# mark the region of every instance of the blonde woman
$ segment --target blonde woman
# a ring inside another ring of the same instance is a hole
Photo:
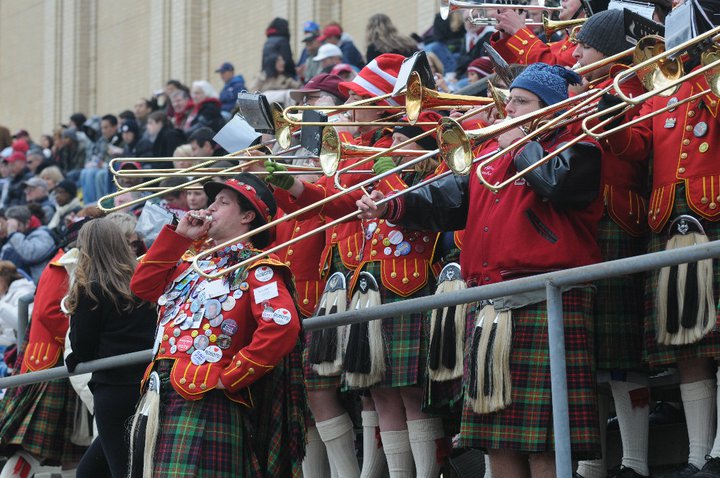
[[[374,15],[369,18],[366,30],[367,51],[366,56],[368,63],[381,54],[386,53],[394,53],[406,56],[410,56],[418,50],[418,45],[412,38],[400,34],[388,16],[384,14],[380,13]]]
[[[74,351],[65,359],[69,369],[74,370],[78,363],[152,348],[156,315],[150,304],[139,299],[130,291],[130,281],[136,266],[136,256],[120,226],[113,219],[102,218],[91,221],[80,230],[77,243],[79,256],[73,282],[65,303],[70,314],[70,338]],[[104,466],[109,468],[113,477],[123,477],[127,471],[128,441],[126,432],[128,419],[133,415],[139,396],[139,385],[145,367],[140,365],[94,372],[90,384],[94,400],[94,409],[99,435],[82,458],[77,470],[78,478],[98,476]]]

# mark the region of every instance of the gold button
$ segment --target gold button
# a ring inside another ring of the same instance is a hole
[[[527,45],[528,43],[528,41],[526,40],[522,40],[522,42],[520,42],[524,45]]]
[[[242,363],[239,359],[236,363],[236,366],[239,367],[243,364]]]
[[[709,201],[710,200],[706,197],[702,197],[701,199],[701,203],[703,204],[707,204]]]
[[[680,173],[681,174],[685,172],[685,168],[684,167],[680,167],[679,169],[678,167],[678,173]]]
[[[694,112],[696,111],[691,110],[688,112],[688,116],[690,117],[694,117],[696,113]]]
[[[31,356],[31,360],[34,360],[35,358],[35,356]]]
[[[682,145],[686,145],[686,146],[690,144],[690,139],[684,139],[682,143],[684,144]]]
[[[255,371],[252,367],[248,369],[248,374],[253,375],[254,375]]]
[[[420,276],[421,275],[417,272],[414,272],[413,275],[414,278],[419,278]]]
[[[714,210],[715,209],[717,208],[717,204],[714,202],[713,202],[709,204],[709,208]]]
[[[691,131],[693,130],[693,126],[691,125],[689,125],[685,127],[686,131]]]
[[[331,238],[332,240],[333,238],[333,240],[337,238],[337,233],[332,233]]]
[[[356,261],[360,261],[361,256],[359,255],[358,254],[355,258]]]
[[[166,341],[168,340],[168,336],[166,333],[163,337],[163,340]]]
[[[289,267],[291,266],[291,261],[286,261],[285,264],[288,268]]]
[[[295,232],[299,232],[301,228],[298,226],[295,228]]]
[[[409,283],[409,279],[406,277],[405,276],[402,280],[402,283],[405,284]]]
[[[688,155],[686,154],[688,153],[682,153],[680,156],[681,159],[686,159]]]
[[[208,386],[204,383],[200,385],[200,388],[203,390],[205,390],[207,387]]]
[[[716,199],[719,203],[720,202],[720,195],[716,197]]]
[[[34,362],[37,364],[41,363],[40,362],[40,360],[38,359]]]
[[[164,354],[166,350],[163,346],[162,348],[159,349],[160,354]]]
[[[711,100],[711,102],[710,103],[712,107],[715,107],[717,103],[715,100]]]
[[[395,278],[397,277],[397,273],[395,272],[393,272],[390,274],[391,278]]]
[[[310,302],[309,301],[306,297],[306,299],[303,299],[303,304],[306,305]]]
[[[378,240],[374,238],[375,239],[372,239],[371,243],[372,245],[376,245],[378,242]]]
[[[352,252],[348,252],[347,255],[348,258],[352,257]]]
[[[288,249],[287,254],[289,256],[293,255],[294,251],[293,249]]]
[[[192,384],[189,384],[188,388],[192,390],[193,390],[197,387],[196,386],[194,383],[190,383]]]
[[[526,52],[522,49],[518,51],[519,56],[520,55],[522,55]]]
[[[371,252],[371,256],[373,256],[373,257],[377,255],[377,251],[376,250],[372,250]]]
[[[184,384],[186,383],[186,379],[184,377],[180,379],[179,382],[180,384]]]

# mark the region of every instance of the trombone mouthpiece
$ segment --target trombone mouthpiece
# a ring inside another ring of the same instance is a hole
[[[192,211],[188,213],[192,218],[200,220],[204,222],[212,222],[213,218],[212,215],[207,215],[199,213]]]

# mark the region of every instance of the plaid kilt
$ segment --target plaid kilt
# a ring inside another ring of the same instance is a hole
[[[390,388],[410,386],[422,386],[426,372],[425,366],[427,359],[429,324],[425,312],[417,312],[396,317],[380,319],[382,323],[382,330],[385,352],[386,371],[381,381],[372,386],[378,388]],[[405,299],[425,296],[433,293],[435,285],[432,274],[428,274],[428,281],[422,289],[407,297],[402,297],[384,287],[381,281],[381,262],[370,262],[363,265],[362,270],[373,275],[377,280],[382,304],[397,302]]]
[[[597,289],[595,302],[594,325],[594,334],[597,368],[605,370],[642,370],[643,316],[643,297],[644,275],[641,273],[602,280],[595,282]],[[607,261],[644,254],[646,249],[646,237],[632,237],[609,217],[605,215],[599,225],[598,242],[601,249],[603,260]]]
[[[303,371],[304,378],[307,391],[314,391],[339,389],[341,385],[341,375],[333,376],[322,376],[317,374],[309,360],[309,349],[311,341],[312,332],[304,332],[305,338],[305,346],[302,353]],[[336,272],[342,272],[348,279],[350,272],[341,260],[337,247],[333,247],[331,255],[331,269],[328,273],[328,276]]]
[[[512,403],[506,409],[490,414],[474,414],[468,401],[464,404],[460,436],[460,446],[476,448],[514,450],[521,453],[549,452],[553,450],[552,411],[549,355],[547,337],[547,302],[543,302],[512,311],[513,327],[512,348],[510,358],[510,368],[512,380]],[[600,451],[597,404],[591,335],[594,291],[591,287],[567,291],[563,295],[563,300],[568,394],[572,452],[574,459],[587,459],[599,457]]]
[[[19,447],[40,458],[41,462],[48,465],[58,465],[66,463],[77,463],[85,452],[86,447],[74,445],[70,439],[73,433],[75,408],[79,399],[67,378],[51,381],[26,385],[9,389],[0,404],[0,454],[10,457]],[[20,346],[16,363],[19,371],[29,337],[30,327],[28,327],[24,338]],[[55,367],[64,363],[61,357]]]
[[[305,397],[297,394],[298,390],[287,390],[276,378],[283,374],[273,375],[278,369],[283,370],[288,363],[287,359],[267,376],[262,378],[253,389],[258,406],[252,410],[229,400],[222,391],[213,390],[205,394],[201,400],[189,401],[176,393],[169,381],[171,362],[164,360],[157,363],[156,368],[161,378],[160,420],[154,459],[153,477],[202,478],[299,477],[301,460],[305,449],[297,450],[297,442],[304,442],[304,417],[296,416],[286,426],[282,425],[284,411],[277,408],[286,406],[289,400],[302,409]],[[270,413],[258,413],[263,404],[271,404]],[[301,420],[302,431],[295,429],[295,420]],[[299,454],[299,456],[288,460],[289,454]],[[299,352],[297,358],[299,366]]]
[[[651,368],[662,368],[680,361],[695,358],[720,358],[720,332],[717,326],[700,341],[694,344],[679,346],[666,346],[658,344],[656,339],[655,296],[658,280],[659,270],[647,272],[645,291],[645,322],[644,353]],[[710,241],[720,239],[720,222],[713,222],[701,219],[693,212],[688,207],[685,195],[685,189],[683,185],[677,185],[674,206],[669,222],[675,217],[682,214],[689,214],[699,219]],[[667,242],[667,236],[664,230],[662,234],[653,233],[649,241],[648,252],[657,252],[665,249]],[[716,259],[713,263],[713,286],[716,303],[720,297],[720,262]]]

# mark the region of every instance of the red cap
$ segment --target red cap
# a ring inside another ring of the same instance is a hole
[[[12,149],[15,151],[25,153],[29,150],[29,145],[27,141],[23,139],[17,139],[12,141]]]
[[[473,71],[483,78],[493,73],[493,67],[491,61],[488,57],[480,57],[475,59],[471,62],[467,68],[468,71]]]
[[[321,42],[324,41],[329,37],[342,37],[342,30],[339,26],[335,25],[329,25],[324,28],[322,35],[317,39]]]
[[[341,78],[333,74],[323,73],[312,78],[300,89],[290,91],[290,96],[296,103],[300,103],[304,95],[308,93],[316,93],[322,91],[332,94],[345,101],[347,100],[348,96],[339,90],[338,85],[344,80]]]
[[[19,151],[14,151],[11,155],[4,159],[5,162],[10,163],[17,161],[26,161],[26,157],[24,153]]]
[[[349,95],[349,90],[364,98],[369,98],[386,94],[391,93],[394,89],[401,66],[406,58],[398,54],[387,53],[378,56],[360,70],[357,76],[351,82],[341,82],[338,89],[343,93]],[[388,98],[378,102],[378,104],[396,106],[400,104],[404,104],[404,96],[399,96],[395,98]]]

